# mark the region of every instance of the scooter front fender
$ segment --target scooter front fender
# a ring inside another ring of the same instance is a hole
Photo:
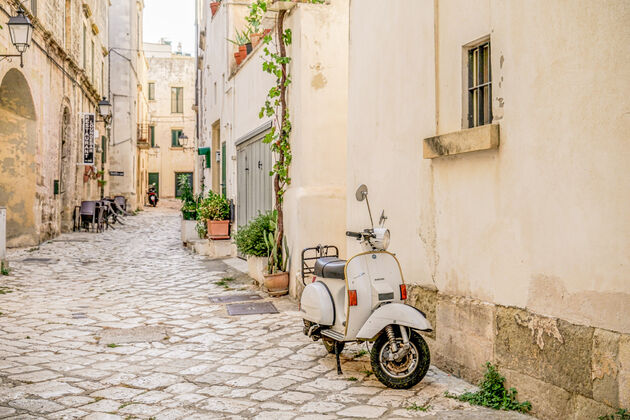
[[[357,334],[357,339],[368,340],[372,340],[387,326],[392,324],[405,326],[414,329],[422,331],[432,331],[432,326],[426,318],[420,311],[413,307],[402,303],[390,303],[380,307],[375,311],[371,315]]]

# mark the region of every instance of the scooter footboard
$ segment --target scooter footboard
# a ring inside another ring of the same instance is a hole
[[[371,315],[357,334],[357,339],[368,340],[373,340],[387,325],[400,325],[422,331],[432,331],[432,326],[421,311],[411,306],[400,303],[390,303],[380,307],[375,311]]]

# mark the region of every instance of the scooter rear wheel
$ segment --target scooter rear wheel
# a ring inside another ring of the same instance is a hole
[[[389,340],[387,334],[383,333],[377,338],[371,352],[371,365],[374,373],[378,380],[389,388],[400,389],[408,389],[419,383],[426,374],[430,364],[430,355],[428,346],[423,338],[416,332],[409,328],[409,340],[410,348],[408,354],[398,361],[389,360],[387,357],[391,355],[391,350]],[[403,342],[398,332],[396,339],[397,345],[402,346]],[[398,326],[394,328],[398,331]]]

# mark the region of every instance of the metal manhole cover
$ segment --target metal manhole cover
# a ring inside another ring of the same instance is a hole
[[[252,302],[248,303],[228,304],[226,307],[228,314],[232,316],[242,315],[257,314],[274,314],[279,312],[274,305],[270,302]]]
[[[209,300],[213,303],[226,303],[241,302],[259,300],[264,299],[259,295],[255,293],[247,293],[245,294],[235,294],[222,296],[210,297]]]
[[[48,263],[55,262],[57,261],[51,258],[37,258],[33,257],[31,258],[27,258],[22,260],[22,262],[27,263]]]

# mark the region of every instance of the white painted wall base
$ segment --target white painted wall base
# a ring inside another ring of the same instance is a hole
[[[181,219],[181,238],[183,243],[187,243],[196,240],[200,240],[199,235],[196,230],[197,221],[193,220],[185,220]]]
[[[256,280],[259,285],[262,285],[264,281],[264,275],[268,259],[266,257],[248,256],[247,255],[248,274],[252,279]]]
[[[7,265],[6,252],[6,208],[0,206],[0,262],[5,266]]]

